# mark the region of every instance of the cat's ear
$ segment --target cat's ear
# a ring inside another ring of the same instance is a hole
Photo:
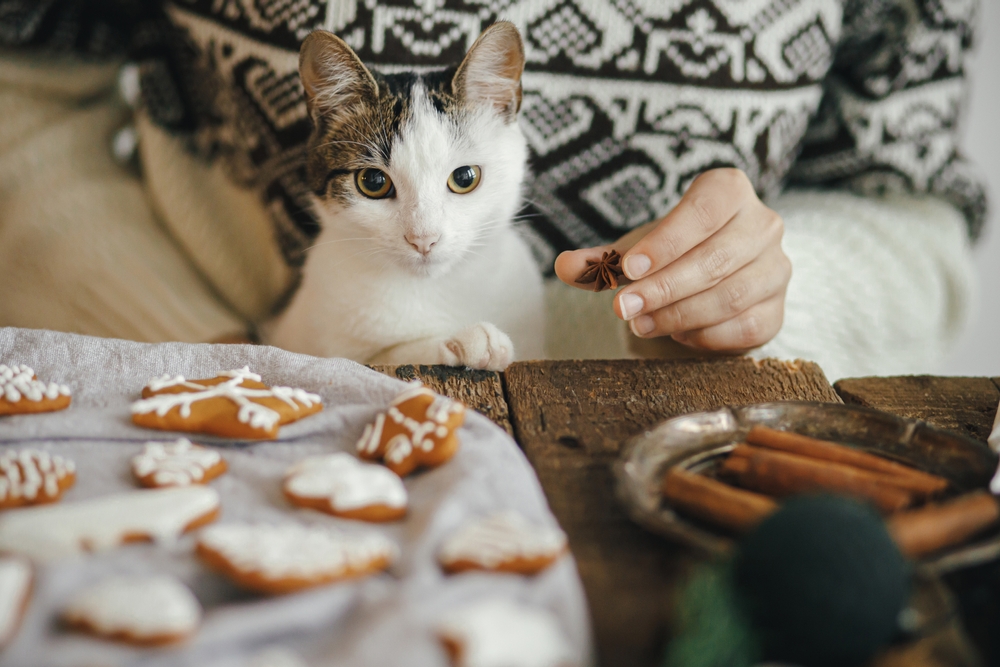
[[[373,76],[350,47],[333,33],[318,30],[307,35],[300,49],[299,62],[300,77],[305,93],[309,112],[315,120],[349,110],[358,101],[377,98],[378,86]]]
[[[520,35],[513,23],[506,21],[499,21],[486,29],[475,42],[454,75],[452,86],[454,92],[462,103],[469,106],[492,105],[508,122],[512,122],[520,108],[522,95],[521,81],[525,60],[523,46]]]

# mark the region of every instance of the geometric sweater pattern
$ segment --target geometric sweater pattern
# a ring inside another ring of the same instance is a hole
[[[531,173],[525,187],[524,230],[542,267],[549,270],[558,251],[606,243],[670,211],[699,172],[724,165],[743,169],[765,201],[790,185],[836,188],[867,195],[895,192],[933,193],[964,213],[972,239],[978,237],[987,211],[981,181],[958,151],[958,128],[977,0],[179,0],[172,2],[57,0],[0,0],[0,46],[72,50],[95,57],[125,53],[141,66],[143,103],[148,115],[207,161],[222,160],[232,181],[258,192],[274,223],[275,237],[289,266],[298,267],[320,228],[310,211],[302,158],[310,127],[297,70],[299,44],[310,31],[320,27],[340,35],[368,65],[383,72],[435,68],[457,63],[485,27],[499,18],[513,21],[522,34],[526,57],[520,123],[529,145]]]

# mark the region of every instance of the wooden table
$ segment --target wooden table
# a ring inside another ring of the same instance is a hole
[[[419,379],[437,391],[461,399],[512,434],[536,470],[553,511],[567,533],[589,601],[599,662],[603,667],[658,665],[673,621],[673,596],[699,555],[641,529],[629,520],[614,497],[611,466],[626,439],[658,421],[689,412],[779,400],[805,400],[853,403],[928,421],[985,441],[1000,399],[1000,379],[923,377],[869,378],[843,380],[831,386],[815,363],[728,358],[712,360],[669,361],[659,360],[563,361],[513,363],[503,374],[435,366],[376,367],[403,379]],[[967,630],[988,664],[1000,664],[1000,566],[992,564],[961,572],[946,579],[959,600]]]

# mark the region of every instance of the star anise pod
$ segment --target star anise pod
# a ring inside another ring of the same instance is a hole
[[[587,268],[575,282],[581,284],[594,283],[594,291],[598,292],[608,289],[616,289],[619,285],[618,279],[624,275],[621,266],[622,255],[617,251],[613,249],[609,252],[604,252],[600,261],[587,260]]]

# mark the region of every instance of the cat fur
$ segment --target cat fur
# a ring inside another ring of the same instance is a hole
[[[265,342],[290,350],[320,356],[341,356],[362,362],[444,364],[500,371],[516,358],[540,358],[543,346],[543,301],[541,276],[529,250],[512,223],[522,201],[521,190],[526,173],[527,146],[517,123],[524,58],[519,34],[511,23],[499,22],[484,31],[458,67],[438,72],[382,74],[368,70],[346,44],[330,33],[315,31],[304,41],[300,54],[300,72],[314,126],[308,147],[307,170],[322,231],[306,257],[301,285],[284,311],[263,328]],[[368,199],[357,188],[354,175],[363,168],[380,168],[394,181],[395,197]],[[455,194],[446,185],[452,171],[467,164],[481,167],[481,183],[469,194]]]

